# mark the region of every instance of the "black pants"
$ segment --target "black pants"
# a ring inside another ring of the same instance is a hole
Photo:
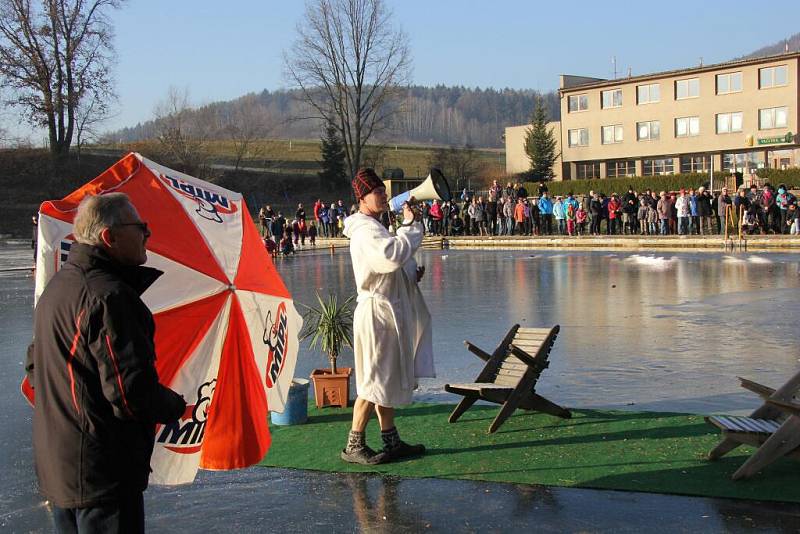
[[[135,534],[144,533],[145,529],[143,498],[142,492],[138,492],[130,497],[118,501],[87,508],[66,508],[53,507],[55,527],[56,532],[63,534],[68,533],[73,534],[96,533],[100,534],[109,533],[126,533]]]
[[[541,233],[543,235],[548,235],[552,234],[552,221],[553,217],[552,214],[542,214],[541,217],[542,226]]]

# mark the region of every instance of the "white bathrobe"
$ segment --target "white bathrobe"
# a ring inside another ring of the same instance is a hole
[[[361,398],[381,406],[390,407],[411,403],[417,377],[434,377],[431,318],[416,281],[417,265],[413,255],[422,243],[423,229],[421,222],[399,228],[396,236],[392,236],[378,220],[358,212],[344,220],[344,234],[350,238],[350,250],[357,289],[357,306],[354,313],[354,350],[357,393]]]

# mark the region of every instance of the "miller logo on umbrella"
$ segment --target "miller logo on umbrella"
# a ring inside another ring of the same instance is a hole
[[[198,389],[195,404],[187,405],[185,412],[180,419],[164,425],[157,425],[156,436],[156,442],[163,444],[166,449],[181,454],[192,454],[198,452],[201,447],[207,421],[209,408],[213,395],[216,379],[201,385]]]

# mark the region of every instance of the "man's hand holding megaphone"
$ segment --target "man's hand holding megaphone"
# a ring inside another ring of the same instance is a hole
[[[416,204],[414,197],[410,197],[407,201],[403,203],[402,208],[403,219],[402,226],[408,226],[416,222],[421,221],[422,216],[419,208]],[[425,272],[425,265],[419,265],[416,270],[416,282],[419,283],[423,277]]]
[[[402,225],[407,226],[411,224],[416,221],[421,221],[421,212],[417,206],[415,205],[415,201],[414,197],[410,197],[407,201],[403,203],[402,207],[403,211],[403,220]]]

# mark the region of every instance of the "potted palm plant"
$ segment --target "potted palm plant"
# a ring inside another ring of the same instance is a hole
[[[336,361],[343,347],[352,347],[353,307],[352,309],[353,295],[342,302],[335,294],[329,294],[325,300],[317,293],[318,307],[304,306],[307,310],[304,316],[304,325],[300,335],[301,341],[310,337],[310,348],[318,347],[328,358],[331,367],[314,369],[310,377],[314,384],[316,407],[334,406],[346,407],[349,400],[349,385],[352,368],[337,368]]]

